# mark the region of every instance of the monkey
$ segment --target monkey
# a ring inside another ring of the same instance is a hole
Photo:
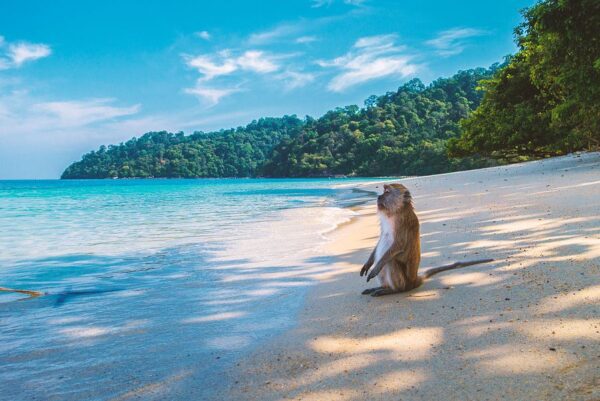
[[[459,262],[430,269],[422,275],[418,275],[421,254],[420,243],[420,224],[414,208],[411,192],[402,184],[384,184],[384,192],[377,197],[377,211],[380,221],[380,239],[360,271],[360,277],[367,275],[367,282],[379,275],[380,287],[366,289],[362,293],[377,297],[411,290],[420,286],[425,280],[438,273],[445,271],[477,264],[492,262],[494,259],[486,259],[464,262]]]

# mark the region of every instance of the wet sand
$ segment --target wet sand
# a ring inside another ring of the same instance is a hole
[[[412,292],[376,298],[359,294],[369,286],[357,273],[377,240],[378,226],[374,201],[358,209],[359,216],[333,233],[325,255],[306,262],[319,272],[320,283],[310,290],[296,327],[264,345],[221,378],[229,384],[229,390],[218,398],[224,400],[478,400],[600,400],[600,153],[589,153],[509,166],[442,175],[399,180],[411,189],[421,223],[422,253],[421,271],[450,262],[491,257],[496,262],[439,274]],[[378,183],[362,188],[380,190]]]

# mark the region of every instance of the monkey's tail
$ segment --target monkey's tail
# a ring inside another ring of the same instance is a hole
[[[445,265],[427,270],[424,274],[424,278],[428,278],[438,273],[446,271],[473,265],[477,264],[488,263],[494,261],[494,259],[481,259],[479,260],[470,261],[462,262],[456,262],[452,264]]]

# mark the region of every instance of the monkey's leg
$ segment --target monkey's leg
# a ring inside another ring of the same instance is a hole
[[[380,288],[375,291],[371,292],[371,296],[376,297],[393,294],[401,292],[402,291],[391,289],[393,288]]]
[[[364,295],[370,294],[373,293],[373,292],[384,288],[385,287],[375,287],[373,288],[366,289],[361,293]]]

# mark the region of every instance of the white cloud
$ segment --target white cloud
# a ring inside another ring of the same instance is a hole
[[[284,82],[285,86],[287,90],[291,90],[302,87],[315,80],[315,75],[310,73],[294,71],[286,71],[282,73],[277,75],[276,78]]]
[[[45,44],[34,44],[25,42],[9,43],[6,42],[3,36],[0,36],[0,70],[21,67],[24,63],[49,56],[52,52],[50,47]]]
[[[60,126],[82,126],[96,122],[110,120],[119,117],[131,115],[138,113],[141,107],[139,104],[127,107],[117,107],[110,104],[114,102],[114,99],[91,99],[87,100],[42,102],[32,105],[34,111],[50,114],[57,119],[56,123]]]
[[[319,39],[309,35],[320,30],[333,23],[345,21],[349,18],[359,14],[355,8],[342,14],[325,16],[316,18],[303,18],[301,17],[294,21],[289,21],[281,23],[268,30],[254,33],[250,35],[246,41],[247,45],[252,46],[269,44],[275,42],[288,42],[295,37],[304,38],[296,43],[302,43],[303,39],[306,43]],[[323,5],[328,4],[326,0]]]
[[[247,71],[262,75],[272,73],[279,71],[281,67],[278,60],[287,56],[283,55],[275,56],[259,50],[247,50],[240,54],[234,54],[229,48],[215,53],[193,56],[183,55],[186,64],[190,67],[195,69],[202,75],[197,80],[196,86],[184,89],[184,93],[191,94],[205,101],[207,105],[213,106],[219,103],[221,99],[234,93],[242,91],[239,87],[232,88],[230,87],[210,87],[204,84],[207,82],[221,77],[220,82],[225,77],[240,71]]]
[[[238,88],[213,88],[202,86],[199,82],[199,84],[192,88],[186,88],[184,91],[185,93],[193,95],[201,99],[206,102],[208,106],[213,106],[219,103],[222,98],[242,90]]]
[[[312,0],[312,4],[311,7],[314,8],[318,8],[331,5],[336,1],[334,0]],[[366,0],[343,0],[343,3],[349,5],[356,6],[360,6],[366,2]]]
[[[232,59],[226,58],[220,63],[216,62],[212,56],[208,55],[199,55],[194,57],[188,56],[184,56],[187,65],[195,69],[204,76],[202,79],[209,80],[222,75],[227,75],[232,73],[238,69],[237,63]]]
[[[295,42],[300,44],[311,43],[316,41],[319,39],[315,36],[301,36],[296,39]]]
[[[260,51],[253,50],[244,52],[241,56],[237,58],[236,62],[242,69],[254,71],[258,73],[266,73],[275,71],[279,69],[279,67],[274,61],[271,57],[266,56],[264,52]]]
[[[415,74],[418,69],[418,65],[412,62],[413,57],[407,54],[404,47],[395,45],[395,35],[381,35],[377,36],[364,37],[357,40],[351,50],[342,56],[329,61],[317,61],[319,65],[325,68],[335,68],[340,71],[328,84],[328,89],[335,92],[341,92],[350,87],[376,79],[394,76],[402,78]]]
[[[298,65],[299,56],[303,53],[275,53],[260,48],[266,44],[276,42],[297,43],[301,44],[310,43],[320,39],[311,33],[321,26],[345,19],[349,13],[338,16],[330,16],[314,19],[300,19],[296,21],[282,23],[269,30],[253,33],[235,49],[227,49],[216,52],[192,55],[182,55],[185,64],[200,73],[194,86],[191,85],[182,92],[198,97],[210,105],[216,105],[225,97],[253,86],[253,82],[247,78],[251,74],[257,74],[281,85],[284,89],[289,90],[302,87],[316,80],[317,74],[302,70],[308,65]],[[261,84],[270,84],[262,80]]]
[[[249,50],[236,57],[231,55],[231,51],[224,50],[214,54],[193,56],[185,55],[183,56],[186,63],[189,67],[196,69],[199,73],[203,75],[202,80],[207,81],[220,76],[230,75],[240,69],[263,74],[275,71],[280,68],[273,57],[262,51],[254,50]]]
[[[319,8],[324,6],[328,6],[332,4],[333,2],[333,0],[312,0],[312,4],[311,7],[314,8]]]
[[[355,42],[354,47],[361,48],[370,48],[372,52],[375,49],[381,50],[382,49],[387,49],[395,47],[394,43],[397,35],[389,34],[387,35],[380,35],[365,37],[360,38]]]
[[[31,98],[26,90],[13,91],[6,96],[0,97],[0,124],[3,128],[10,127],[25,131],[34,131],[54,130],[66,128],[83,127],[94,123],[112,121],[120,117],[130,116],[138,113],[141,108],[139,104],[123,107],[112,105],[115,99],[95,99],[59,101],[41,101]]]
[[[204,40],[208,40],[207,41],[211,39],[211,34],[207,31],[201,31],[195,33],[197,37],[198,37]]]
[[[274,41],[280,38],[300,33],[304,28],[305,23],[285,23],[281,24],[270,30],[251,34],[248,39],[248,43],[251,45],[263,45]]]
[[[410,64],[410,58],[403,56],[398,56],[394,57],[388,57],[368,60],[363,57],[359,57],[353,60],[347,69],[348,71],[341,74],[332,79],[328,86],[329,89],[336,92],[341,92],[349,87],[375,79],[395,75],[399,77],[404,77],[412,75],[416,73],[417,69],[416,65]]]
[[[464,51],[466,44],[464,39],[485,34],[485,31],[471,28],[455,28],[440,32],[437,37],[434,38],[425,42],[426,44],[435,48],[438,55],[446,57],[459,54]]]
[[[83,132],[91,127],[113,122],[118,122],[137,114],[142,109],[139,104],[128,106],[115,105],[115,99],[103,99],[101,98],[76,100],[56,100],[48,101],[33,97],[25,88],[18,88],[0,93],[0,139],[16,135],[29,136],[51,136],[69,132]]]
[[[13,63],[16,67],[20,67],[24,62],[32,61],[49,56],[51,54],[51,50],[49,46],[44,44],[31,44],[22,42],[15,44],[10,44],[7,55],[11,59]]]

